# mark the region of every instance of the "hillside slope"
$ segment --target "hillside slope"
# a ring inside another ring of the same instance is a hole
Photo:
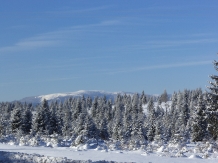
[[[114,99],[118,94],[125,95],[123,94],[132,95],[135,93],[127,92],[121,92],[123,91],[117,92],[110,92],[94,90],[89,91],[81,90],[80,91],[64,93],[57,93],[45,95],[36,96],[26,97],[18,101],[23,102],[25,102],[35,104],[41,103],[44,100],[42,99],[46,99],[49,102],[54,101],[63,102],[64,100],[69,98],[72,97],[76,98],[84,96],[85,97],[91,97],[92,99],[96,97],[101,97],[106,96],[107,99],[111,99],[114,100]]]

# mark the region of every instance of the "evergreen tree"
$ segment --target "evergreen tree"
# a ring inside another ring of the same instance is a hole
[[[123,127],[124,137],[125,141],[128,141],[130,139],[132,131],[132,127],[133,123],[132,114],[131,113],[127,113],[124,115],[123,124],[124,124]]]
[[[86,97],[86,102],[88,109],[90,109],[92,105],[92,100],[89,96],[87,99]]]
[[[140,98],[140,99],[142,103],[142,104],[146,104],[147,103],[147,99],[145,94],[143,90]]]
[[[206,126],[207,128],[206,123],[205,113],[206,107],[204,103],[203,96],[204,95],[199,95],[198,100],[198,101],[195,111],[193,115],[192,134],[192,140],[195,141],[202,141],[205,136],[206,132]]]
[[[85,124],[84,129],[86,132],[88,138],[97,138],[97,130],[96,126],[93,121],[92,119],[88,114],[85,119]]]
[[[54,103],[53,106],[51,106],[50,114],[51,112],[50,119],[50,128],[51,134],[57,133],[56,134],[60,131],[59,126],[59,120],[57,114],[58,114],[57,109],[57,105],[55,104]]]
[[[97,114],[98,110],[97,111],[98,107],[98,97],[97,97],[95,98],[94,99],[92,104],[91,115],[91,116],[94,120],[96,118],[98,113]]]
[[[156,115],[154,105],[152,97],[148,103],[148,109],[147,107],[148,111],[148,119],[147,117],[148,123],[147,121],[148,125],[147,137],[149,141],[153,141],[154,140],[155,132],[155,125]]]
[[[38,109],[36,115],[36,116],[33,122],[32,127],[33,134],[40,132],[40,133],[49,134],[47,135],[51,134],[50,125],[50,114],[48,102],[44,99],[41,105]]]
[[[82,107],[82,103],[80,99],[77,99],[76,106],[74,110],[73,111],[73,119],[76,120],[82,112],[83,111]]]
[[[163,124],[161,124],[161,121],[157,121],[155,125],[155,132],[154,141],[159,142],[157,143],[162,143],[164,138],[163,133]]]
[[[33,114],[32,116],[31,106],[27,106],[24,111],[23,115],[22,116],[23,121],[22,126],[22,130],[24,134],[29,134],[31,130],[32,124],[32,120]]]
[[[99,125],[99,137],[104,140],[107,140],[109,137],[109,135],[107,127],[107,123],[106,118],[102,118]]]
[[[210,86],[208,87],[210,91],[209,93],[208,91],[207,102],[207,107],[206,111],[207,119],[207,129],[212,138],[215,140],[218,138],[218,102],[217,104],[218,98],[218,76],[216,75],[211,75],[210,77],[212,80],[212,82],[210,82]],[[216,70],[218,71],[218,63],[217,61],[213,61],[215,62],[213,63]]]
[[[165,102],[165,104],[168,100],[168,95],[166,90],[163,91],[165,92],[161,95],[160,99],[161,97],[161,102]]]
[[[22,123],[22,110],[19,106],[19,108],[15,108],[12,112],[11,117],[11,129],[13,133],[14,133],[21,129]]]
[[[135,115],[136,117],[139,112],[140,111],[141,111],[143,110],[139,108],[140,101],[139,100],[139,95],[138,94],[134,94],[132,104],[133,111],[134,117]],[[142,107],[141,105],[140,107]]]
[[[65,102],[62,109],[62,114],[63,118],[62,119],[62,123],[63,123],[61,131],[64,137],[65,136],[70,136],[71,131],[72,127],[72,123],[74,123],[74,119],[72,119],[72,112],[70,106],[69,107],[68,102]]]
[[[157,99],[157,104],[160,105],[162,104],[162,100],[160,95]]]
[[[132,142],[131,144],[135,147],[137,148],[140,147],[140,146],[145,144],[145,132],[143,124],[144,118],[145,117],[141,114],[140,114],[138,115],[136,116],[138,117],[133,116],[133,120],[131,136],[131,142]]]
[[[182,118],[181,116],[184,126],[186,126],[189,118],[189,104],[188,106],[189,102],[188,99],[189,97],[188,92],[189,91],[185,90],[183,96],[183,101],[181,110],[182,116]]]
[[[124,106],[122,104],[121,98],[117,100],[115,108],[114,120],[113,125],[113,131],[112,138],[115,140],[120,140],[124,139],[123,126],[123,116]]]

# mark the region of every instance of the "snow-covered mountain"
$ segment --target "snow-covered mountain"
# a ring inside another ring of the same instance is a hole
[[[42,99],[46,99],[48,102],[55,101],[62,102],[66,99],[67,99],[71,97],[75,97],[76,98],[84,96],[85,97],[92,97],[90,98],[101,97],[106,96],[107,99],[111,99],[114,100],[114,99],[117,95],[118,94],[125,95],[123,94],[132,95],[135,93],[129,92],[121,92],[123,91],[117,92],[110,92],[94,90],[89,91],[81,90],[80,91],[65,93],[57,93],[45,95],[36,96],[26,97],[18,101],[23,102],[25,102],[35,104],[41,103],[44,100]]]

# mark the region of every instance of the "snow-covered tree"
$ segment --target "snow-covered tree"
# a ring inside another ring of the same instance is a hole
[[[72,117],[72,112],[70,107],[68,103],[66,102],[65,102],[62,109],[61,108],[62,112],[62,127],[61,131],[63,136],[70,136],[70,135],[72,128],[72,122],[74,122],[74,119],[72,119],[73,115]]]
[[[33,134],[35,134],[39,132],[42,133],[47,134],[51,134],[50,125],[50,115],[49,106],[47,100],[44,99],[42,103],[39,107],[36,114],[35,118],[32,124],[32,128]]]
[[[58,108],[57,104],[53,104],[52,106],[51,104],[50,114],[51,112],[50,119],[50,128],[51,134],[58,133],[59,133],[60,129],[59,122],[60,124],[58,117],[57,113],[58,115],[57,106]]]
[[[212,75],[210,76],[212,80],[210,83],[210,86],[207,88],[211,91],[209,93],[208,91],[207,106],[206,112],[207,118],[207,129],[212,138],[215,140],[218,138],[218,102],[217,104],[218,98],[218,76],[216,75]],[[213,63],[216,70],[218,71],[218,63],[217,61],[213,61],[215,62]]]
[[[88,108],[91,108],[92,104],[92,100],[91,97],[87,97],[86,99],[86,103]]]
[[[22,125],[22,108],[18,107],[19,108],[15,108],[12,112],[11,117],[11,129],[13,133],[17,132],[17,130],[20,130]]]
[[[163,123],[162,125],[161,121],[157,121],[155,125],[155,132],[154,141],[159,142],[157,143],[162,143],[164,139],[164,138]]]
[[[147,102],[147,98],[143,90],[140,98],[140,99],[142,103],[142,104],[146,104]]]
[[[203,95],[199,95],[198,100],[198,101],[195,111],[193,115],[192,134],[192,140],[195,141],[202,141],[204,139],[206,132],[206,128],[207,128],[205,112],[206,108],[205,103],[204,105]]]
[[[164,90],[163,94],[160,96],[161,102],[167,102],[168,100],[168,95],[166,90]]]
[[[181,116],[184,126],[186,126],[189,118],[189,103],[188,99],[189,99],[188,91],[186,90],[184,90],[183,97],[183,101],[181,110],[182,116],[182,118]]]
[[[153,141],[154,140],[155,132],[155,127],[156,129],[155,125],[156,115],[154,105],[153,99],[151,98],[148,103],[147,109],[148,111],[148,115],[147,120],[148,126],[147,137],[149,141]]]
[[[31,130],[32,124],[32,117],[33,117],[31,109],[32,106],[27,106],[27,108],[26,106],[23,114],[22,117],[23,124],[22,122],[22,130],[24,134],[29,134]]]

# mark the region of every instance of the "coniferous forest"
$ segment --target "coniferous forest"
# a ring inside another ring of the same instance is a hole
[[[75,98],[70,98],[62,103],[54,102],[48,103],[45,99],[41,104],[34,106],[31,104],[16,102],[0,102],[0,142],[10,142],[21,143],[31,145],[38,145],[48,140],[53,141],[59,146],[76,146],[90,142],[105,142],[115,148],[134,150],[141,148],[149,149],[152,142],[161,145],[171,143],[178,143],[183,144],[193,142],[208,142],[216,141],[218,137],[218,76],[212,74],[210,85],[207,92],[203,92],[200,88],[195,90],[186,90],[175,92],[169,96],[166,91],[158,97],[154,96],[147,96],[144,91],[140,94],[128,95],[119,95],[114,99],[108,99],[105,97],[97,97],[93,99],[89,97]],[[218,62],[214,61],[214,66],[218,71]]]

